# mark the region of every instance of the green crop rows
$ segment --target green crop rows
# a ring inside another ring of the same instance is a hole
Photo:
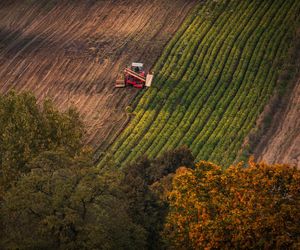
[[[291,40],[300,6],[300,0],[250,0],[240,1],[236,0],[222,1],[209,1],[199,4],[167,46],[154,69],[156,76],[154,85],[142,95],[134,111],[134,117],[109,150],[109,155],[113,156],[114,160],[122,164],[129,162],[142,155],[154,157],[169,149],[173,149],[182,145],[188,145],[198,160],[208,160],[224,165],[232,163],[241,147],[244,139],[255,124],[256,120],[272,94],[276,83],[278,70],[276,63],[284,58]]]

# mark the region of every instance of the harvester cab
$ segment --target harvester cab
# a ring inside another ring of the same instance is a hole
[[[154,75],[150,73],[146,74],[145,72],[143,63],[134,63],[136,62],[132,63],[130,67],[125,68],[123,72],[122,77],[116,80],[115,87],[118,88],[123,88],[130,85],[136,88],[142,89],[142,88],[146,87],[150,87],[152,83]]]
[[[136,73],[140,73],[144,72],[144,65],[141,63],[132,63],[131,68],[131,70],[135,71]]]

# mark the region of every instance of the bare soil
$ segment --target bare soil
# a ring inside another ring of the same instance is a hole
[[[272,120],[273,121],[267,133],[261,141],[257,148],[255,153],[259,161],[264,161],[271,164],[274,163],[285,163],[290,164],[293,166],[297,166],[300,170],[300,78],[299,78],[286,103],[283,107],[278,109]]]
[[[168,41],[176,31],[196,1],[192,0],[139,0],[67,1],[57,1],[53,3],[49,1],[15,1],[0,1],[0,93],[6,93],[13,89],[17,91],[32,91],[40,102],[46,98],[51,98],[60,110],[64,110],[74,105],[79,111],[86,125],[87,131],[87,143],[104,149],[117,135],[129,120],[125,111],[126,106],[130,105],[139,90],[131,88],[123,89],[114,89],[114,81],[121,69],[133,61],[142,61],[150,68],[159,56]]]

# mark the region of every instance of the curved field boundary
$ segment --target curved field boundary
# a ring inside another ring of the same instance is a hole
[[[104,157],[103,162],[110,156],[119,164],[130,162],[142,155],[147,155],[152,158],[158,156],[163,152],[184,145],[189,146],[198,160],[210,160],[222,165],[229,165],[234,161],[244,139],[255,124],[256,120],[272,94],[276,83],[279,62],[283,60],[296,25],[295,20],[300,7],[300,2],[296,0],[256,1],[208,1],[204,3],[200,3],[183,27],[184,32],[176,35],[168,45],[155,67],[157,74],[153,88],[149,89],[140,99],[133,113],[134,117],[120,136],[108,151],[108,156]]]
[[[290,96],[287,99],[287,105],[280,110],[275,116],[276,119],[274,123],[271,124],[271,128],[266,138],[263,139],[264,144],[262,143],[259,153],[257,152],[255,154],[259,156],[258,159],[269,163],[279,163],[277,162],[288,164],[295,166],[300,169],[300,103],[300,80],[299,78],[291,92]]]

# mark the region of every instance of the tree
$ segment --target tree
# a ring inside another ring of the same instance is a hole
[[[44,151],[54,150],[62,148],[69,154],[74,156],[79,153],[83,145],[82,141],[84,129],[78,113],[74,109],[70,109],[63,113],[58,112],[53,106],[50,101],[45,101],[41,108],[38,106],[36,98],[32,94],[28,93],[18,94],[12,92],[5,96],[0,95],[0,187],[0,195],[15,181],[24,173],[28,173],[30,170],[28,163],[30,161]]]
[[[44,152],[30,164],[31,171],[18,180],[14,186],[5,194],[1,213],[3,222],[2,249],[144,249],[144,232],[142,228],[134,224],[127,213],[127,203],[119,187],[120,177],[118,171],[107,168],[99,169],[93,168],[89,157],[85,154],[72,158],[63,151],[59,152]]]
[[[92,151],[83,145],[83,125],[76,110],[70,109],[65,112],[58,112],[49,101],[44,102],[42,106],[37,105],[37,101],[30,93],[18,94],[12,92],[5,96],[0,96],[0,217],[0,249],[143,249],[145,244],[145,232],[142,227],[134,223],[128,213],[128,203],[125,195],[120,188],[121,172],[109,166],[100,169],[93,166]]]
[[[164,247],[160,237],[160,233],[163,228],[164,220],[167,213],[168,205],[165,200],[161,199],[163,189],[161,183],[170,178],[169,175],[173,175],[178,167],[185,165],[186,166],[193,166],[194,162],[194,158],[191,153],[186,147],[183,147],[178,149],[164,153],[161,157],[151,160],[146,157],[143,157],[137,161],[127,166],[123,169],[124,177],[121,183],[121,187],[124,191],[127,197],[129,204],[129,214],[134,222],[135,223],[143,227],[147,233],[147,249],[159,249]]]
[[[178,170],[173,180],[173,189],[169,195],[170,210],[165,224],[164,233],[165,238],[173,248],[178,249],[300,249],[300,171],[285,165],[268,165],[264,163],[255,163],[251,160],[247,169],[241,165],[231,167],[223,171],[220,167],[208,162],[199,162],[194,169],[182,168]]]

